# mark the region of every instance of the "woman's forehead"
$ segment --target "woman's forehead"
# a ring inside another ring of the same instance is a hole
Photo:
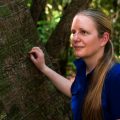
[[[71,28],[78,27],[95,27],[96,29],[96,24],[94,20],[89,16],[84,15],[82,14],[78,14],[80,15],[76,15],[73,19],[73,20]]]

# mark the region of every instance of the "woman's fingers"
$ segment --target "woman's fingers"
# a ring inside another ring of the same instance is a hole
[[[33,55],[33,54],[30,54],[30,58],[35,64],[36,60],[34,56]]]
[[[31,51],[43,51],[38,47],[33,47]]]
[[[38,47],[33,47],[29,53],[30,54],[30,58],[36,66],[36,67],[40,69],[40,70],[43,69],[44,65],[45,65],[44,54],[42,50]]]
[[[38,47],[33,47],[29,53],[30,54],[36,59],[37,59],[39,54],[41,54],[42,50]]]

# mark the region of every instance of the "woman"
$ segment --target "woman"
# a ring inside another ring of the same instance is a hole
[[[54,71],[45,64],[44,55],[41,49],[37,47],[33,47],[31,51],[30,52],[30,57],[33,62],[39,70],[45,74],[53,83],[58,89],[68,96],[71,97],[71,104],[73,115],[73,119],[76,120],[116,120],[120,119],[120,93],[119,95],[120,87],[120,64],[115,61],[114,56],[113,47],[111,41],[111,37],[112,31],[110,19],[104,14],[100,11],[92,9],[86,9],[88,10],[83,10],[78,12],[73,19],[72,26],[71,25],[72,40],[72,44],[74,51],[74,53],[77,58],[75,62],[74,62],[76,66],[77,71],[75,80],[72,82],[68,80]]]

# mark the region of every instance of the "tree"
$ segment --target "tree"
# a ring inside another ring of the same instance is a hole
[[[64,120],[62,119],[66,120],[70,119],[68,114],[69,110],[65,109],[64,98],[55,88],[47,78],[36,69],[29,59],[27,53],[28,55],[29,50],[34,46],[40,46],[43,50],[45,54],[47,65],[54,68],[54,66],[52,66],[52,62],[49,57],[49,56],[44,47],[38,40],[39,39],[37,31],[30,14],[28,9],[24,6],[24,1],[13,1],[7,0],[2,2],[0,2],[4,4],[0,7],[1,11],[0,16],[0,57],[1,55],[0,62],[0,115],[0,119],[15,120]],[[87,6],[85,1],[83,2],[79,0],[74,1],[76,6],[70,6],[72,7],[79,8],[81,5],[87,7]],[[72,20],[72,15],[70,15],[69,13],[71,9],[68,7],[65,11],[66,15],[69,14],[69,15],[71,20],[66,23],[68,24],[65,24],[66,21],[64,21],[64,27],[68,25],[70,21]],[[85,4],[80,4],[80,6],[77,5],[80,1],[81,2]],[[64,36],[67,32],[66,30],[66,32],[60,35]],[[56,36],[58,34],[60,32],[56,32]],[[54,52],[56,50],[51,48]],[[51,45],[53,44],[49,43],[47,43]],[[59,24],[58,26],[61,28]]]

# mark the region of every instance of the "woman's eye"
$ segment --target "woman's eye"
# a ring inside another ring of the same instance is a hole
[[[71,34],[74,35],[75,33],[75,31],[72,31]]]
[[[88,33],[87,31],[82,30],[81,33],[85,35],[89,34]]]

